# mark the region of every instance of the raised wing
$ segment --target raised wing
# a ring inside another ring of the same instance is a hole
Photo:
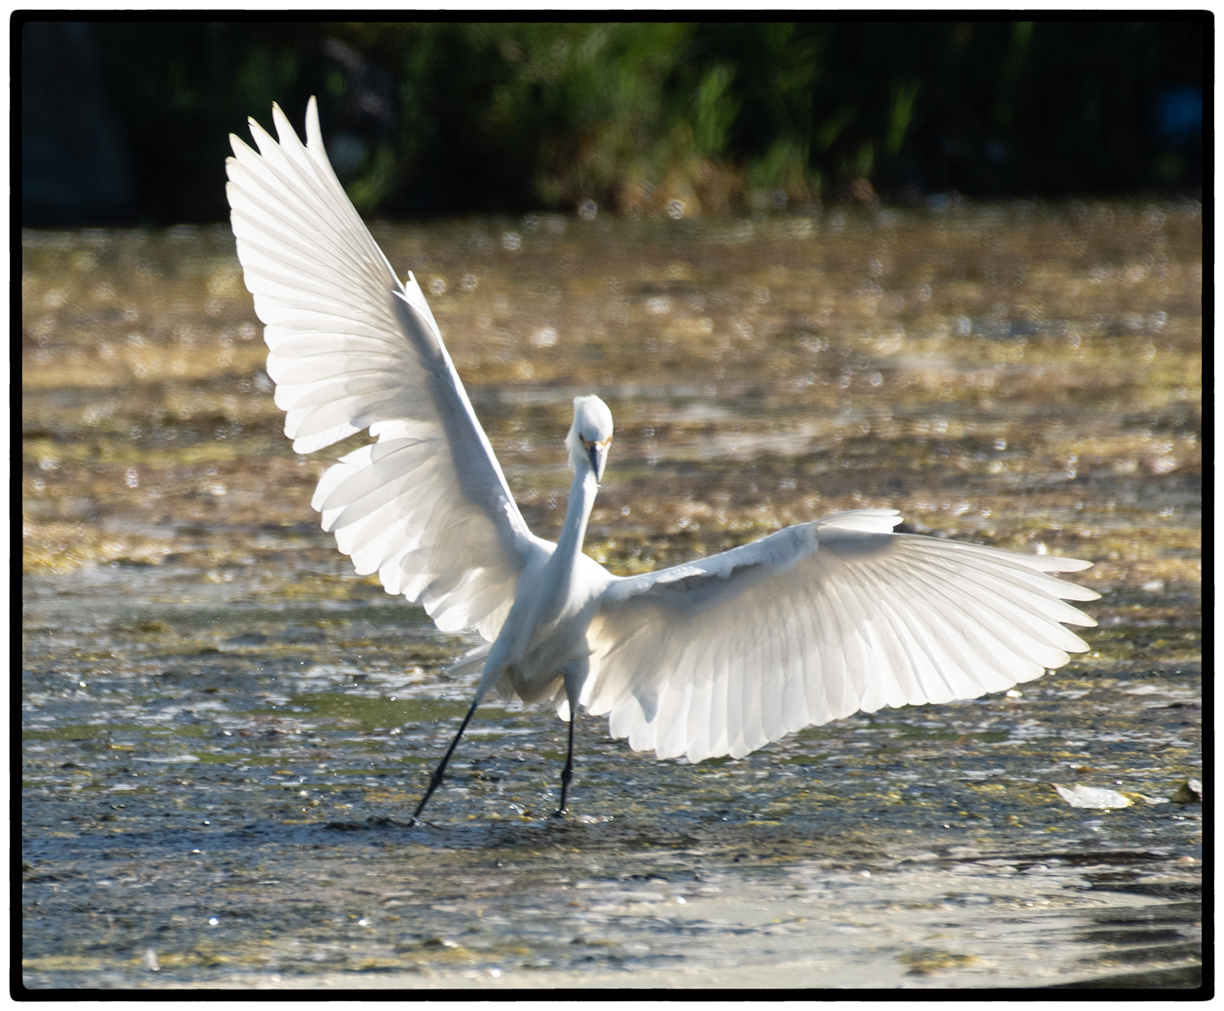
[[[891,533],[900,516],[894,510],[861,510],[794,527],[711,558],[610,583],[588,633],[592,669],[581,700],[592,714],[610,713],[610,730],[638,750],[655,750],[659,757],[686,755],[691,761],[727,754],[738,758],[788,733],[864,710],[971,698],[1035,678],[1089,647],[1060,623],[1091,626],[1096,621],[1062,601],[1097,599],[1096,592],[1043,574],[1087,568],[1089,563],[1058,557],[1021,555],[954,541]]]
[[[419,285],[411,274],[402,285],[340,185],[326,156],[313,97],[306,110],[307,145],[303,145],[279,107],[272,108],[279,144],[252,119],[251,128],[259,153],[231,135],[234,157],[227,159],[227,190],[238,255],[270,350],[266,370],[276,385],[275,403],[286,411],[285,431],[299,453],[311,453],[367,428],[379,440],[345,456],[322,476],[311,503],[361,575],[377,571],[385,589],[423,605],[443,631],[475,626],[492,639],[510,608],[518,576],[532,553],[552,548],[529,532],[447,352]]]

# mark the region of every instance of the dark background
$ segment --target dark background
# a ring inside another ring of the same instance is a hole
[[[22,224],[37,227],[220,221],[225,219],[224,166],[230,131],[248,138],[248,115],[271,127],[271,102],[279,102],[300,130],[307,97],[317,94],[328,151],[360,211],[395,218],[552,208],[572,211],[588,200],[611,212],[658,214],[678,199],[687,213],[726,213],[844,201],[910,203],[955,191],[972,197],[1166,194],[1200,195],[1203,177],[1203,83],[1213,25],[1210,15],[1191,14],[1158,22],[901,22],[563,24],[60,22],[13,19],[19,81]]]

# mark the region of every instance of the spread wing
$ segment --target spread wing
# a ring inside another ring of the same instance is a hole
[[[686,755],[691,761],[727,754],[737,758],[798,729],[881,707],[967,699],[1038,677],[1089,647],[1060,623],[1091,626],[1096,621],[1062,600],[1095,600],[1097,593],[1044,574],[1085,569],[1090,563],[1058,557],[1022,555],[944,539],[891,533],[900,516],[893,510],[860,510],[797,526],[708,559],[610,583],[590,628],[591,670],[581,701],[592,714],[610,713],[610,730],[639,750],[655,750],[659,757]]]
[[[386,590],[422,604],[444,631],[477,626],[488,639],[494,637],[512,602],[518,577],[532,553],[552,548],[529,532],[444,345],[436,322],[414,277],[402,285],[339,184],[324,151],[315,101],[310,99],[306,121],[308,143],[304,146],[278,106],[273,111],[279,142],[250,121],[258,152],[231,136],[234,157],[227,159],[227,190],[238,255],[270,350],[266,370],[276,385],[275,402],[286,412],[285,431],[299,453],[315,452],[367,427],[378,441],[346,455],[323,475],[311,503],[361,575],[377,572]]]

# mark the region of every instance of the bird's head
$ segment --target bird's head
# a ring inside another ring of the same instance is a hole
[[[600,398],[592,395],[574,398],[574,421],[566,438],[571,470],[577,470],[581,467],[590,467],[597,481],[601,481],[613,435],[613,420],[610,410]]]

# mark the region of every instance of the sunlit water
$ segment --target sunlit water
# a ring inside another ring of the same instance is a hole
[[[565,726],[544,709],[482,707],[430,808],[431,828],[404,824],[470,698],[471,684],[440,673],[473,640],[437,633],[423,613],[354,574],[308,506],[315,480],[345,446],[305,459],[290,451],[262,364],[264,351],[226,228],[23,236],[23,976],[28,987],[236,986],[949,987],[1043,986],[1104,980],[1151,986],[1195,986],[1199,954],[1201,807],[1181,784],[1201,778],[1201,221],[1196,204],[1016,205],[714,222],[581,222],[552,216],[375,230],[397,270],[415,269],[529,524],[545,537],[557,533],[568,480],[561,443],[576,392],[598,392],[615,413],[618,437],[587,540],[588,552],[622,574],[676,562],[842,508],[897,506],[910,530],[1094,560],[1092,652],[1010,696],[862,715],[797,734],[738,761],[660,762],[609,738],[604,719],[582,719],[571,817],[554,820]],[[1053,788],[1077,784],[1120,791],[1129,808],[1074,809]]]

